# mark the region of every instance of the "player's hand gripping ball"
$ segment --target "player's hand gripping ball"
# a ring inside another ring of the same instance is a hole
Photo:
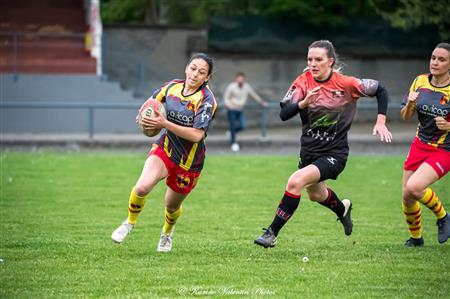
[[[157,135],[162,130],[160,129],[153,129],[149,128],[142,123],[142,120],[144,117],[151,118],[155,117],[155,110],[158,110],[161,117],[166,117],[166,112],[163,104],[153,99],[149,99],[144,103],[139,112],[138,119],[138,125],[143,134],[149,137],[152,137]]]

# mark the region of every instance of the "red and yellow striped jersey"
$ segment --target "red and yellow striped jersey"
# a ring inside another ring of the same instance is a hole
[[[402,107],[406,105],[409,92],[420,92],[416,104],[416,110],[418,114],[418,118],[419,122],[416,135],[419,139],[425,143],[435,147],[450,151],[450,131],[443,131],[437,128],[435,121],[436,117],[440,116],[450,122],[450,84],[443,87],[436,87],[431,84],[431,74],[423,74],[416,77],[410,87],[408,94],[405,95],[402,105]]]
[[[164,85],[153,93],[152,98],[165,104],[166,115],[168,120],[176,124],[181,126],[207,130],[215,114],[217,107],[217,103],[212,92],[206,84],[202,85],[197,91],[192,94],[185,96],[182,93],[184,86],[184,80],[172,80]],[[204,140],[206,136],[199,142],[192,142],[176,135],[170,131],[164,130],[162,134],[156,143],[163,149],[170,159],[183,169],[191,171],[200,171],[203,167],[206,150]]]

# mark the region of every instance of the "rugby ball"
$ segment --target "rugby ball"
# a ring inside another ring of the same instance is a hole
[[[162,117],[166,117],[166,112],[163,104],[160,102],[153,99],[148,99],[143,105],[140,110],[138,117],[138,125],[143,134],[149,137],[153,137],[160,133],[161,129],[151,129],[145,126],[142,122],[143,117],[146,116],[151,118],[155,116],[155,109],[156,111],[157,109]]]

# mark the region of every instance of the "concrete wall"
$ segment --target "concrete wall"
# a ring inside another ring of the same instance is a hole
[[[139,27],[135,28],[125,27],[105,27],[104,32],[104,65],[105,73],[110,79],[119,81],[125,88],[134,90],[139,94],[144,97],[164,82],[173,78],[183,78],[185,65],[191,53],[197,50],[207,51],[206,44],[207,32],[205,29],[185,29],[158,27]],[[249,82],[266,98],[274,100],[282,97],[292,81],[306,67],[306,54],[301,52],[297,58],[253,56],[241,56],[209,53],[215,60],[215,68],[211,85],[219,99],[227,83],[233,79],[236,72],[243,71],[247,74]],[[415,76],[428,71],[428,56],[422,59],[370,58],[365,59],[348,57],[339,58],[344,65],[343,73],[362,78],[374,78],[382,82],[388,89],[393,98],[398,100],[408,88]],[[200,44],[194,50],[189,42],[194,37],[199,37]]]
[[[220,57],[216,59],[216,71],[214,75],[213,83],[216,94],[221,94],[224,90],[227,83],[234,78],[234,74],[238,71],[243,71],[247,74],[248,80],[265,98],[272,100],[278,100],[283,97],[291,83],[302,71],[306,66],[306,58],[292,59],[255,59],[235,58],[231,59],[224,57]],[[371,78],[379,80],[388,90],[393,100],[399,100],[408,89],[412,81],[416,75],[427,71],[427,60],[375,59],[353,59],[349,58],[345,60],[345,64],[342,73],[361,78]]]
[[[216,70],[212,84],[213,90],[220,100],[228,82],[233,79],[234,75],[237,71],[244,71],[247,75],[248,81],[263,98],[276,104],[284,95],[292,82],[306,66],[306,59],[301,58],[295,59],[253,59],[237,58],[231,59],[224,57],[218,57],[216,60]],[[399,106],[404,94],[408,89],[416,75],[427,71],[427,60],[375,59],[346,59],[344,63],[343,73],[362,78],[370,78],[379,80],[387,89],[391,97],[390,109],[388,116],[392,119],[399,120]],[[376,110],[365,107],[376,105],[376,98],[365,98],[360,100],[361,106],[364,109],[359,110],[355,118],[356,121],[366,121],[375,119]],[[271,111],[269,115],[270,122],[274,125],[281,125],[277,111]],[[257,115],[249,111],[249,125],[255,125],[258,119]]]
[[[16,77],[12,74],[0,73],[0,101],[47,101],[66,102],[101,101],[105,102],[109,101],[113,102],[134,101],[135,99],[131,92],[121,89],[117,82],[109,82],[100,78],[95,75],[88,75],[58,74],[54,75],[50,74],[20,74]]]
[[[59,75],[28,75],[20,74],[18,81],[10,74],[0,74],[0,101],[28,101],[81,102],[86,101],[140,103],[151,95],[152,91],[168,80],[175,78],[184,78],[184,68],[191,53],[206,49],[207,30],[201,29],[130,27],[105,27],[104,32],[103,55],[104,70],[108,80],[101,80],[95,76]],[[250,83],[261,96],[276,107],[291,83],[306,65],[305,52],[297,57],[232,56],[223,54],[209,53],[215,60],[215,69],[210,84],[220,105],[225,87],[233,78],[236,72],[241,71],[245,72]],[[389,118],[399,119],[399,101],[413,79],[417,74],[427,72],[428,66],[428,56],[421,59],[394,59],[382,58],[360,59],[344,57],[344,73],[353,75],[357,77],[379,79],[387,88],[392,98]],[[17,109],[7,108],[0,111],[2,133],[69,133],[86,132],[88,127],[88,110],[76,109]],[[96,110],[95,115],[96,132],[107,133],[137,133],[134,122],[135,110]],[[298,125],[299,119],[290,120],[287,124],[280,121],[277,108],[268,111],[269,126]],[[246,111],[248,127],[259,126],[262,111],[248,107]],[[221,130],[227,127],[226,109],[219,109],[212,130]],[[374,121],[376,113],[375,109],[360,109],[357,114],[356,121]],[[361,103],[374,103],[375,99],[363,99]],[[120,82],[121,87],[129,91],[122,90],[116,82]]]
[[[149,97],[153,90],[165,82],[174,78],[184,78],[184,70],[188,58],[190,54],[188,47],[189,41],[195,36],[200,36],[204,41],[207,33],[205,29],[170,29],[162,27],[153,28],[141,27],[105,27],[103,37],[103,64],[104,72],[109,80],[118,81],[126,89],[134,91],[135,96],[143,98]]]
[[[190,54],[198,50],[206,51],[206,43],[207,33],[206,29],[190,29],[158,27],[140,27],[136,28],[124,27],[105,27],[104,32],[104,68],[108,78],[119,81],[125,88],[133,90],[137,96],[144,98],[150,96],[152,91],[163,83],[171,79],[184,77],[184,68]],[[220,103],[227,83],[234,79],[235,72],[242,71],[246,73],[249,82],[264,99],[276,103],[283,97],[290,84],[306,66],[306,53],[301,53],[296,57],[283,57],[243,56],[209,53],[215,60],[215,68],[210,85]],[[398,103],[416,75],[428,71],[428,56],[422,59],[376,58],[369,58],[365,59],[348,57],[342,57],[340,61],[344,63],[343,73],[362,78],[369,78],[378,79],[388,90],[391,97],[393,110],[390,116],[398,120]],[[357,115],[357,120],[365,121],[373,118],[375,111],[371,110],[362,110]],[[249,109],[247,119],[250,126],[258,125],[259,113]],[[220,111],[216,121],[216,126],[221,127],[226,126],[225,111]],[[269,120],[274,125],[281,124],[275,110],[270,113]],[[362,101],[369,103],[373,100],[368,99]],[[198,41],[192,47],[192,40]]]
[[[11,102],[16,103],[25,102],[31,105],[41,102],[52,103],[56,105],[60,103],[121,103],[135,105],[139,105],[140,101],[134,98],[131,93],[120,89],[117,83],[104,81],[93,75],[57,75],[21,74],[16,78],[11,74],[0,74],[0,103]],[[29,107],[0,109],[0,133],[87,133],[89,128],[89,113],[88,109]],[[138,131],[135,122],[136,108],[131,109],[95,109],[94,125],[96,132],[109,133],[133,133]]]

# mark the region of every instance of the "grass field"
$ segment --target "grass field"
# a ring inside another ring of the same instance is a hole
[[[248,297],[283,298],[448,298],[450,291],[450,244],[438,245],[434,214],[423,207],[425,247],[412,249],[402,246],[408,232],[401,212],[401,176],[403,157],[351,157],[346,169],[338,181],[330,183],[338,194],[353,199],[354,234],[347,238],[332,212],[303,198],[299,210],[280,234],[278,245],[272,250],[254,246],[253,241],[271,221],[289,175],[296,167],[297,157],[259,156],[209,156],[197,188],[184,204],[185,212],[177,225],[172,252],[164,254],[155,252],[163,221],[163,194],[165,186],[161,184],[154,190],[134,231],[123,245],[114,244],[110,239],[111,233],[126,216],[128,193],[139,175],[145,154],[91,153],[27,153],[1,152],[1,200],[0,279],[0,298],[76,298],[80,297],[135,298],[191,297],[238,298]],[[450,211],[450,176],[433,186]],[[308,263],[302,261],[304,256],[310,257]]]

